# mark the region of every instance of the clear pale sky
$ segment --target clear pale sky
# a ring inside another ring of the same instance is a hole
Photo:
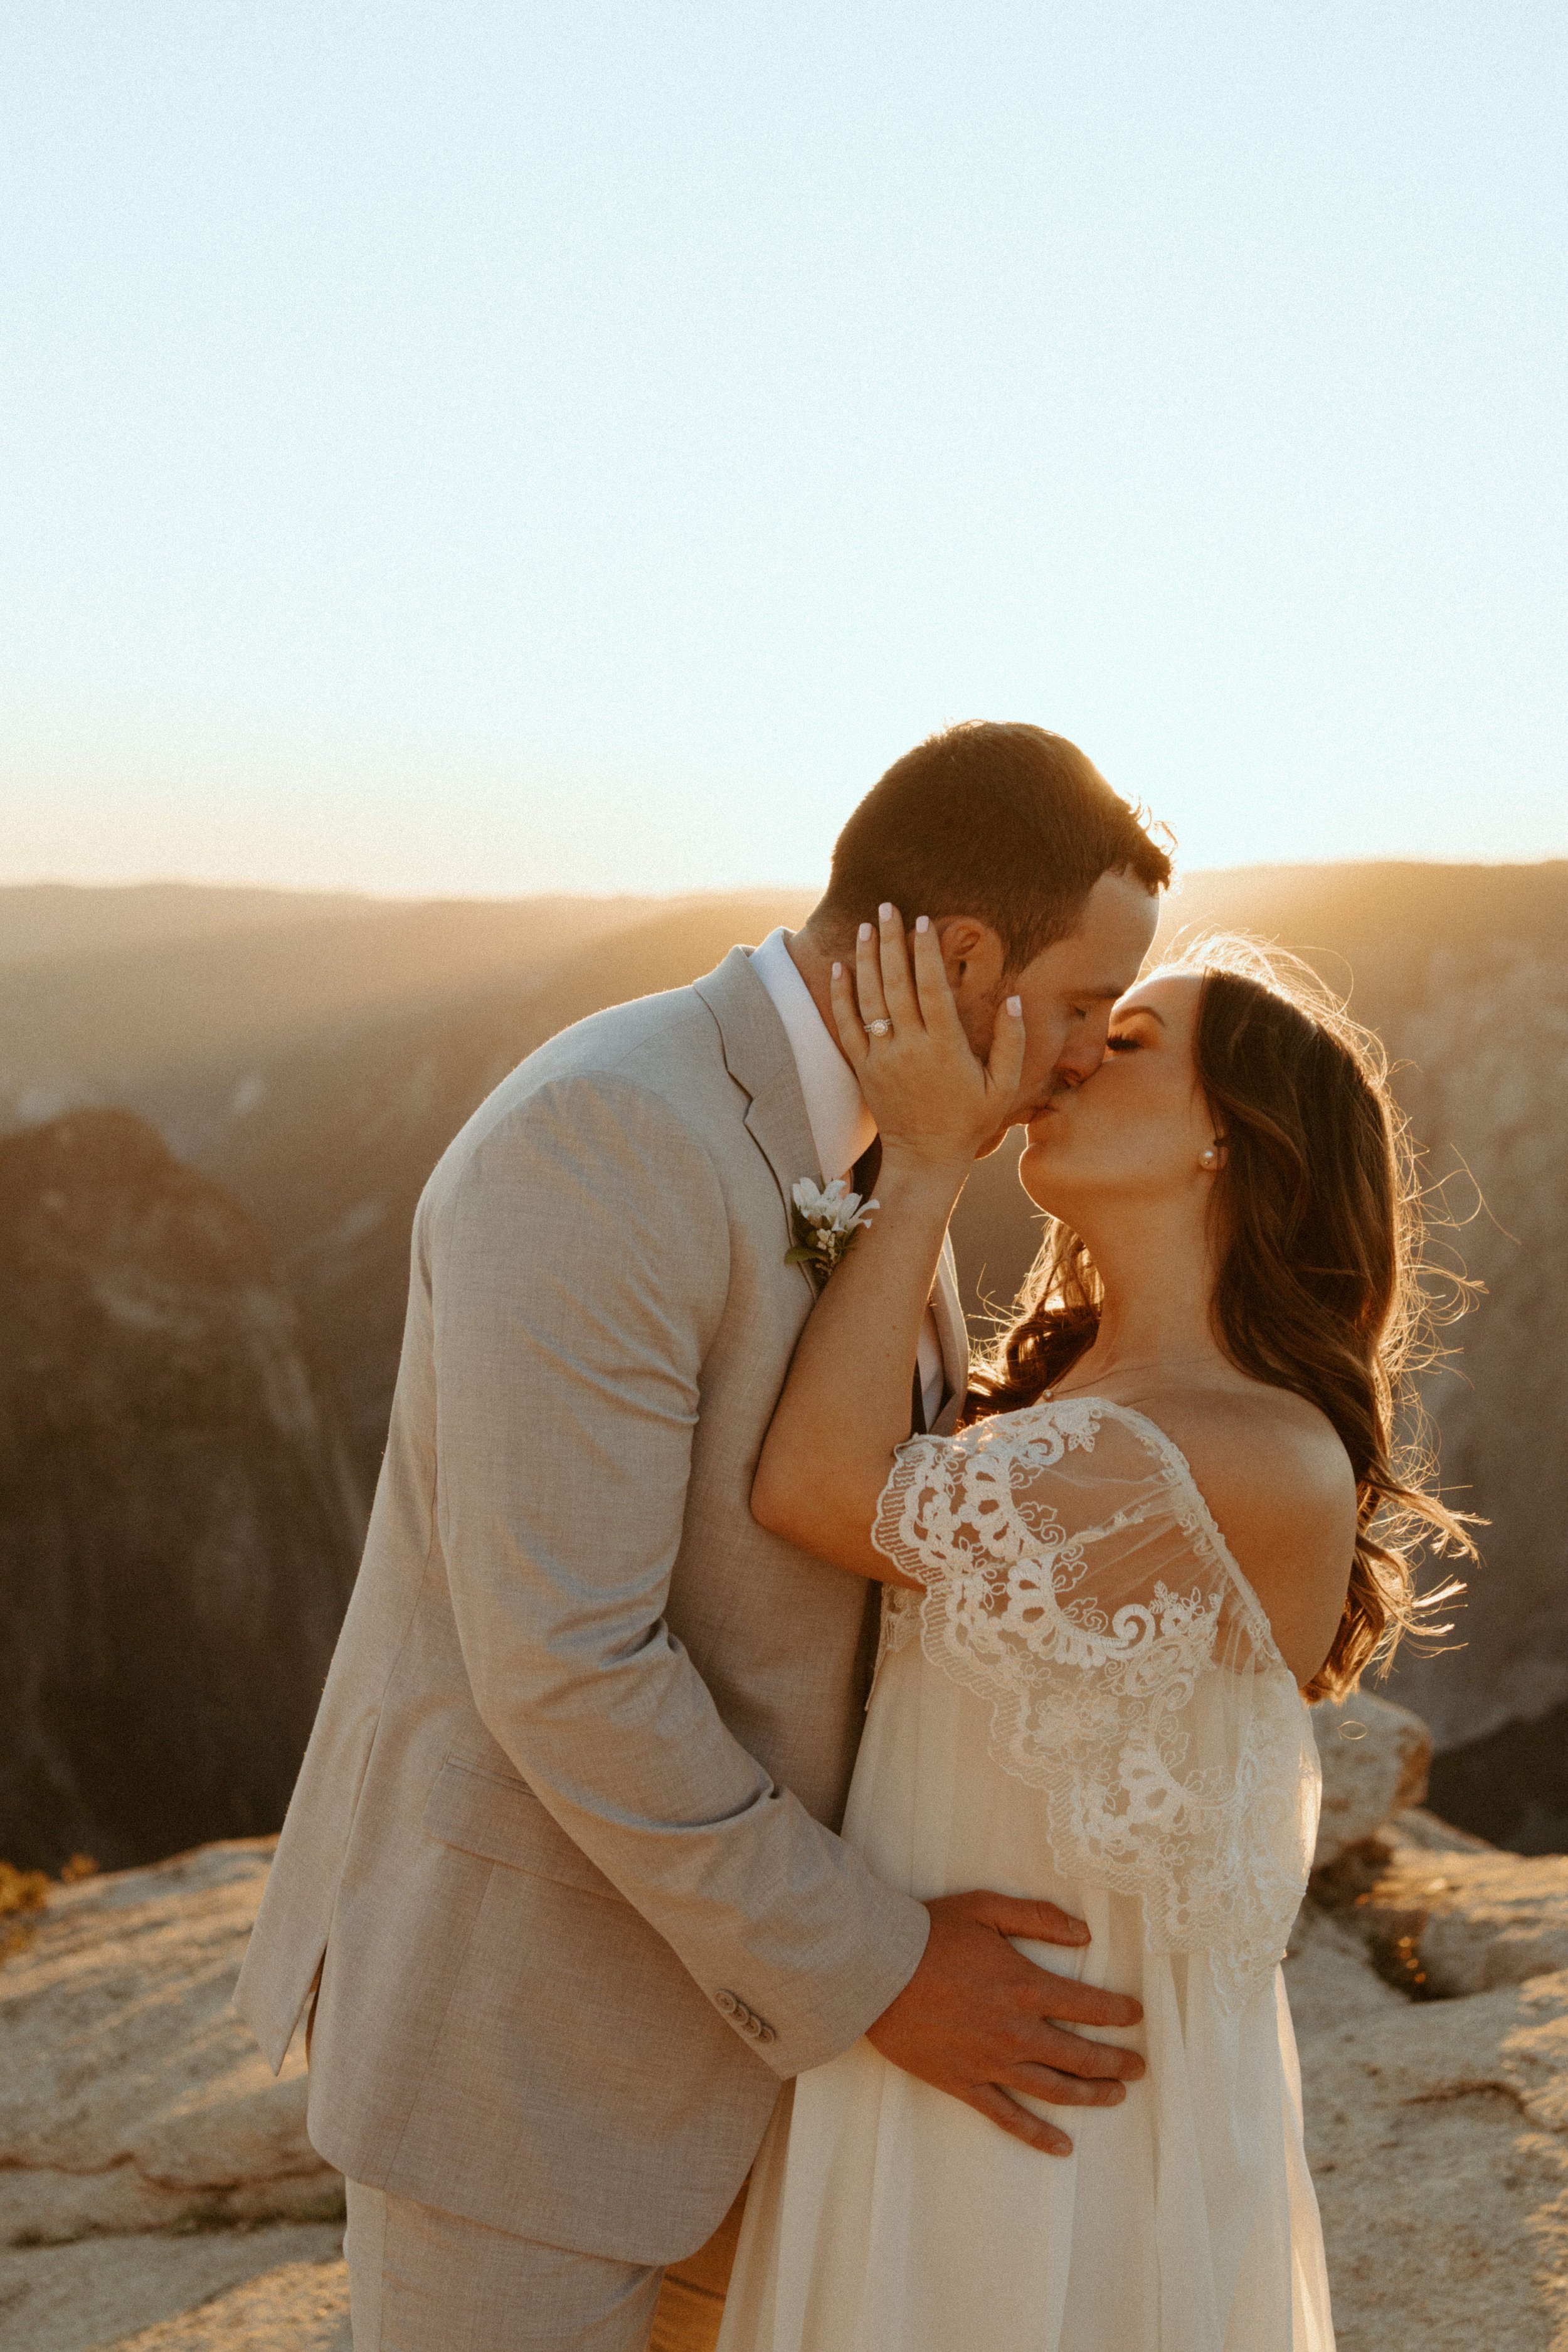
[[[295,0],[32,0],[0,28],[0,870],[6,878],[184,876],[415,890],[695,888],[819,877],[837,821],[889,759],[950,716],[1027,717],[1064,730],[1174,828],[1189,865],[1386,855],[1521,858],[1568,852],[1568,12],[1559,0],[1329,5],[760,5]]]

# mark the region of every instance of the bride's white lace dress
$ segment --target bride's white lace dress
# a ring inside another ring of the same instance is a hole
[[[844,1832],[888,1881],[924,1898],[978,1886],[1056,1900],[1090,1926],[1087,1948],[1021,1945],[1046,1967],[1138,1995],[1146,2018],[1127,2039],[1146,2053],[1149,2073],[1117,2108],[1049,2110],[1076,2143],[1065,2160],[1029,2150],[968,2107],[887,2063],[865,2041],[786,2091],[754,2169],[719,2352],[1330,2352],[1333,2340],[1317,2207],[1302,2149],[1299,2069],[1279,1963],[1310,1867],[1321,1785],[1306,1709],[1254,1592],[1225,1546],[1180,1453],[1150,1421],[1106,1400],[1075,1397],[985,1421],[953,1441],[921,1437],[902,1447],[878,1515],[878,1547],[925,1591],[888,1590],[881,1657]]]

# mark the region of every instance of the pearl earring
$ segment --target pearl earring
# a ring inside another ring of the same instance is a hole
[[[1212,1145],[1204,1149],[1199,1155],[1199,1165],[1205,1169],[1215,1168],[1218,1163],[1218,1152],[1216,1148]]]

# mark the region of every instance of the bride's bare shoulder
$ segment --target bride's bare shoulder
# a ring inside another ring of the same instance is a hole
[[[1184,1454],[1216,1525],[1270,1617],[1279,1650],[1303,1684],[1316,1673],[1331,1645],[1342,1612],[1357,1528],[1357,1496],[1353,1469],[1339,1435],[1321,1410],[1288,1391],[1251,1384],[1172,1396],[1156,1416]]]

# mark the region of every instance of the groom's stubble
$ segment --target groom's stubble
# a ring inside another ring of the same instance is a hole
[[[1018,970],[1008,968],[1003,943],[994,929],[974,916],[937,917],[936,926],[961,1024],[977,1060],[988,1058],[1003,1001],[1016,993],[1023,1002],[1026,1047],[1022,1082],[1008,1118],[977,1156],[989,1157],[998,1150],[1012,1128],[1026,1124],[1050,1102],[1084,1082],[1103,1060],[1111,1006],[1135,982],[1153,938],[1158,914],[1157,894],[1131,873],[1122,868],[1101,876],[1088,895],[1073,929]],[[842,960],[853,970],[856,936],[830,907],[819,906],[790,943],[790,950],[830,1035],[837,1039],[829,985],[832,962]],[[921,910],[900,909],[908,930]]]

